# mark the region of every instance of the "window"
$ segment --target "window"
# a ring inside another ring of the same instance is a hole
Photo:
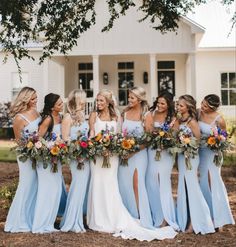
[[[29,78],[28,73],[24,72],[21,73],[21,77],[22,81],[20,81],[20,76],[18,72],[13,72],[12,75],[12,98],[16,98],[15,97],[18,93],[23,87],[28,86],[29,82]]]
[[[175,62],[173,61],[159,61],[157,62],[158,76],[157,74],[158,82],[158,93],[168,92],[173,94],[174,96],[175,94]]]
[[[118,90],[119,104],[120,106],[124,106],[128,104],[128,90],[134,86],[134,62],[119,62],[118,65]]]
[[[83,89],[86,92],[87,98],[92,98],[93,96],[93,64],[91,63],[79,63],[78,67],[79,73],[79,80],[78,87],[79,89]]]
[[[236,73],[234,72],[230,73],[224,72],[226,73],[221,73],[221,95],[222,105],[236,105]]]

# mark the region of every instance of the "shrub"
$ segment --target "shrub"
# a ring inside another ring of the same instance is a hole
[[[12,120],[10,116],[9,115],[10,111],[10,107],[11,103],[9,102],[5,103],[1,103],[0,101],[0,128],[7,128],[12,127]]]

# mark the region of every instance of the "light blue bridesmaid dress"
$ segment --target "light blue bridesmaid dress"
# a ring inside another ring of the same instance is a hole
[[[5,226],[4,231],[9,232],[27,232],[31,231],[32,227],[37,191],[38,182],[36,170],[32,169],[32,163],[29,159],[25,162],[20,161],[17,157],[17,161],[19,168],[19,182],[15,196],[8,213]],[[28,134],[38,130],[38,125],[40,121],[40,117],[33,121],[29,121],[24,115],[18,113],[28,124],[24,129],[24,134],[28,130]]]
[[[70,167],[72,175],[72,181],[71,183],[67,201],[66,208],[65,212],[60,225],[61,227],[61,231],[66,232],[70,231],[77,232],[85,232],[83,221],[83,211],[86,210],[86,194],[88,190],[88,183],[89,179],[90,171],[89,161],[85,161],[84,167],[81,170],[77,169],[78,162],[74,160],[70,162]],[[84,136],[88,136],[88,132],[89,128],[88,124],[85,120],[81,125],[76,125],[71,127],[70,134],[70,140],[76,140],[78,132],[79,130]]]
[[[132,217],[139,219],[142,226],[148,228],[153,228],[153,225],[150,208],[145,182],[146,171],[148,162],[147,149],[143,149],[132,156],[128,161],[128,166],[124,166],[120,165],[118,171],[118,176],[119,188],[123,202],[125,206],[128,210]],[[129,133],[137,135],[135,136],[140,136],[144,133],[144,129],[142,125],[142,121],[137,121],[129,120],[124,117],[124,121],[122,127],[122,131],[126,130]],[[133,178],[135,170],[137,170],[138,176],[138,191],[139,205],[139,209],[137,208],[133,186]]]
[[[37,163],[38,183],[38,190],[35,209],[35,213],[33,222],[32,231],[34,233],[46,233],[50,232],[59,231],[54,227],[54,223],[59,212],[60,204],[62,209],[66,203],[63,198],[63,193],[66,193],[63,188],[64,187],[63,183],[62,168],[60,161],[57,166],[59,171],[54,173],[51,170],[51,164],[48,164],[47,169],[44,168],[42,162]],[[56,124],[53,128],[52,132],[60,134],[60,130],[61,124]]]
[[[207,202],[210,209],[215,228],[221,227],[227,224],[235,224],[231,211],[228,198],[226,189],[223,181],[221,175],[221,167],[216,166],[213,161],[215,152],[206,147],[201,147],[199,155],[200,155],[199,173],[200,173],[200,186],[203,194]],[[202,134],[207,136],[211,133],[211,128],[215,126],[216,122],[220,115],[219,114],[211,124],[204,123],[206,122],[199,121],[200,129]],[[210,176],[210,181],[208,176],[208,175]]]
[[[171,226],[176,230],[179,230],[179,227],[177,223],[176,216],[176,209],[173,198],[172,194],[171,179],[171,174],[173,166],[174,161],[172,156],[164,149],[161,153],[161,159],[158,161],[155,160],[156,151],[148,147],[148,164],[146,176],[146,184],[149,201],[152,215],[153,222],[155,227],[159,227],[163,222],[164,220]],[[159,127],[162,125],[158,122],[154,122],[154,127]]]
[[[194,157],[196,158],[191,158],[192,169],[188,170],[186,167],[184,154],[178,154],[178,169],[179,173],[178,182],[177,210],[177,218],[180,229],[183,233],[186,229],[188,221],[190,220],[194,231],[197,235],[199,233],[204,234],[211,233],[215,232],[213,223],[211,219],[210,211],[203,195],[200,188],[198,177],[199,156]],[[188,128],[191,133],[191,129],[185,125],[180,125],[180,129],[184,128]]]

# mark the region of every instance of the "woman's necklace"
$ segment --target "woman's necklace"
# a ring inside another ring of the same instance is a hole
[[[186,118],[181,117],[180,119],[179,119],[181,123],[187,122],[190,118],[189,114]]]

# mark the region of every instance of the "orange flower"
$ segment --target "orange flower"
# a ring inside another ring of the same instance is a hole
[[[129,149],[133,146],[132,145],[129,140],[123,140],[122,143],[122,148],[125,149]]]
[[[214,137],[209,137],[207,141],[207,145],[208,144],[212,146],[216,144],[216,141]]]
[[[186,137],[185,139],[184,137],[184,142],[185,144],[189,144],[190,142],[190,138]]]
[[[58,146],[54,146],[50,151],[51,154],[55,156],[59,154],[60,150]]]
[[[93,142],[92,141],[88,141],[88,145],[91,146],[93,146]]]
[[[98,133],[95,138],[95,141],[100,141],[102,137],[102,134],[100,133]]]

